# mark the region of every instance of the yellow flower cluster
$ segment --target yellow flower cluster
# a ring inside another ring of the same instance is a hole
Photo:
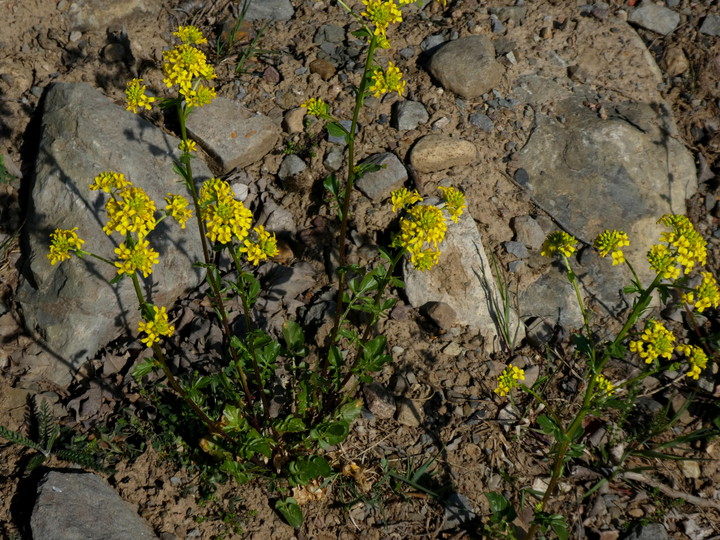
[[[95,178],[93,183],[89,186],[91,191],[101,190],[110,193],[114,190],[118,190],[130,185],[130,183],[122,173],[106,171],[101,173]]]
[[[402,21],[402,14],[394,0],[362,0],[366,10],[360,14],[367,18],[374,26],[374,35],[385,36],[387,29],[390,24],[399,23]]]
[[[127,83],[125,92],[127,105],[126,110],[137,113],[139,108],[151,109],[151,105],[157,98],[145,95],[146,90],[146,86],[142,84],[143,79],[134,78]]]
[[[405,187],[392,192],[391,196],[392,208],[395,212],[401,209],[406,209],[406,214],[400,221],[400,232],[393,240],[393,246],[403,248],[407,250],[414,268],[423,271],[430,269],[438,263],[440,252],[438,248],[444,239],[447,228],[445,217],[441,208],[431,205],[413,205],[423,199],[417,191],[410,192]],[[458,190],[454,188],[445,188],[441,191],[447,196],[444,208],[452,221],[456,222],[466,205],[464,195]]]
[[[137,331],[146,333],[146,337],[140,340],[149,347],[160,341],[161,336],[171,337],[174,333],[174,326],[170,325],[165,307],[159,308],[152,306],[154,313],[153,319],[146,321],[140,321]]]
[[[373,83],[369,89],[377,99],[386,93],[396,91],[398,95],[402,95],[405,89],[406,83],[402,78],[402,72],[392,62],[388,62],[388,67],[383,74],[383,70],[379,68],[374,71],[372,77]]]
[[[159,254],[151,248],[147,239],[141,237],[135,243],[131,240],[127,240],[114,250],[119,259],[114,264],[118,269],[117,273],[120,275],[125,274],[131,275],[139,270],[145,278],[152,273],[152,266],[159,263]]]
[[[601,257],[605,257],[612,251],[613,266],[624,263],[625,259],[624,254],[621,250],[622,247],[630,246],[628,235],[624,232],[615,230],[606,230],[597,237],[594,242],[594,246],[599,252]]]
[[[717,308],[720,304],[720,291],[718,284],[713,275],[709,272],[701,272],[702,277],[702,281],[697,289],[687,292],[682,295],[682,302],[689,304],[694,304],[696,310],[701,313],[708,307],[712,307]]]
[[[187,44],[196,45],[203,44],[207,43],[207,39],[203,35],[201,31],[195,26],[179,26],[178,31],[173,33],[173,35],[179,38],[183,43]]]
[[[253,229],[255,233],[256,239],[252,240],[249,238],[245,238],[243,247],[240,247],[239,252],[246,253],[248,261],[254,265],[258,265],[260,261],[265,260],[278,254],[277,242],[274,234],[267,232],[263,226],[259,226]]]
[[[301,106],[307,109],[307,114],[324,118],[329,118],[328,105],[324,100],[317,98],[311,98],[305,102]]]
[[[203,106],[210,102],[216,96],[213,88],[209,87],[201,82],[216,78],[214,68],[208,64],[205,54],[190,43],[184,43],[168,51],[163,52],[164,61],[162,68],[165,76],[164,82],[168,88],[179,86],[179,93],[186,98],[189,106]]]
[[[156,210],[155,204],[142,188],[138,188],[129,184],[115,192],[112,198],[107,201],[106,208],[109,220],[103,228],[104,232],[109,235],[116,231],[123,235],[129,232],[135,232],[141,238],[154,229],[157,223],[154,215]]]
[[[509,364],[497,379],[498,385],[494,390],[495,393],[502,397],[506,395],[515,387],[519,385],[519,381],[525,380],[524,370],[511,364]]]
[[[195,141],[187,139],[189,140],[182,140],[178,146],[178,148],[184,153],[197,153],[197,144]]]
[[[671,231],[662,233],[660,239],[661,243],[652,246],[647,256],[652,268],[665,279],[674,280],[680,277],[683,271],[688,274],[696,264],[704,265],[707,257],[706,242],[703,237],[699,234],[686,216],[678,215],[664,215],[658,222],[668,227]]]
[[[68,230],[56,229],[50,236],[50,247],[47,256],[53,266],[59,262],[70,259],[70,251],[76,252],[81,250],[84,240],[80,239],[75,231],[79,228],[76,227]]]
[[[164,199],[167,204],[165,208],[166,215],[168,215],[175,219],[180,225],[182,229],[185,229],[187,220],[192,216],[192,211],[189,207],[189,203],[187,199],[181,196],[168,193],[168,195]]]
[[[697,380],[702,370],[707,366],[708,358],[704,351],[698,346],[684,344],[677,347],[677,351],[686,356],[689,365],[689,369],[685,376],[687,376]]]
[[[611,396],[614,392],[614,386],[603,374],[599,374],[596,379],[596,386],[598,394],[606,397]]]
[[[542,246],[541,251],[541,256],[552,257],[554,254],[559,253],[565,257],[570,257],[575,252],[577,241],[573,236],[563,231],[557,231],[548,235],[548,236]]]
[[[637,353],[648,364],[652,363],[659,357],[670,359],[675,347],[674,344],[676,338],[673,333],[664,326],[662,322],[651,320],[647,323],[646,329],[639,340],[630,341],[629,347],[631,351]]]
[[[234,198],[230,184],[218,178],[211,178],[203,184],[199,194],[199,201],[207,229],[207,235],[212,242],[229,243],[234,237],[241,242],[247,237],[251,225],[252,213],[242,203]]]

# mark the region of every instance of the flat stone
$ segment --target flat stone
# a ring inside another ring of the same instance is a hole
[[[424,420],[424,412],[421,405],[422,404],[409,399],[403,398],[396,401],[396,409],[395,418],[397,422],[403,425],[411,427],[419,427]]]
[[[107,194],[88,190],[94,177],[106,170],[122,172],[129,181],[144,189],[161,209],[164,205],[163,197],[171,190],[182,195],[184,191],[172,166],[180,158],[179,140],[163,132],[139,116],[125,110],[85,83],[56,83],[47,92],[43,110],[40,145],[32,185],[28,186],[31,202],[24,231],[25,261],[16,298],[27,328],[42,338],[45,346],[25,359],[18,357],[13,360],[34,370],[42,370],[47,378],[61,385],[68,383],[74,370],[109,342],[125,332],[136,336],[139,313],[134,289],[127,280],[113,286],[108,282],[116,275],[116,268],[91,258],[74,258],[52,267],[47,257],[50,231],[76,227],[86,250],[113,259],[118,235],[108,236],[101,229],[107,218],[104,210]],[[149,236],[153,248],[161,254],[152,276],[140,280],[148,298],[157,305],[168,307],[201,281],[200,272],[191,265],[203,257],[197,234],[190,228],[184,230],[167,219]],[[194,171],[198,180],[212,175],[200,160],[195,160]],[[102,126],[102,137],[98,137],[98,126]]]
[[[635,24],[641,27],[654,32],[665,35],[674,31],[680,22],[680,14],[664,6],[649,2],[643,2],[642,5],[631,11],[628,16],[628,22]]]
[[[328,148],[328,149],[323,160],[323,164],[327,169],[331,171],[335,171],[339,170],[342,166],[344,158],[344,149],[340,147],[336,146],[332,146]]]
[[[583,323],[582,314],[578,305],[574,289],[567,279],[566,275],[557,263],[551,266],[550,271],[526,287],[520,296],[519,301],[523,315],[539,317],[546,323],[552,326],[559,325],[565,328],[572,329],[581,327]]]
[[[187,126],[191,138],[195,140],[214,158],[225,173],[237,168],[242,168],[258,161],[273,149],[280,137],[281,129],[273,120],[263,115],[256,115],[235,101],[220,97],[190,116]]]
[[[363,392],[365,399],[365,403],[369,410],[379,419],[392,419],[396,411],[396,405],[394,397],[391,392],[382,385],[378,383],[372,383],[367,385],[363,388]]]
[[[392,126],[399,130],[411,130],[416,128],[420,125],[428,122],[429,116],[425,107],[422,103],[408,100],[397,102],[393,108]]]
[[[126,0],[115,2],[108,2],[104,0],[80,0],[71,3],[67,13],[70,23],[70,28],[75,31],[79,30],[84,32],[92,30],[100,30],[105,31],[107,27],[117,22],[137,14],[145,14],[151,21],[160,8],[159,4],[142,0]]]
[[[294,14],[294,8],[289,0],[260,0],[262,1],[251,1],[245,16],[247,20],[267,20],[286,21],[292,18]],[[240,2],[240,9],[242,6],[242,2]]]
[[[489,38],[480,35],[461,38],[443,45],[439,50],[432,55],[428,67],[429,71],[434,78],[438,80],[442,87],[455,93],[464,99],[474,99],[489,91],[500,83],[504,70],[502,66],[495,60],[495,50]]]
[[[716,14],[708,14],[705,18],[701,26],[699,31],[703,34],[717,37],[720,36],[720,15]]]
[[[664,526],[660,523],[651,523],[646,525],[638,524],[633,528],[632,528],[628,534],[623,537],[623,540],[671,540]]]
[[[304,132],[304,120],[306,112],[306,108],[298,107],[288,111],[284,114],[282,126],[285,131],[291,134]]]
[[[477,149],[472,142],[444,135],[431,134],[423,137],[415,144],[410,153],[410,163],[418,172],[427,173],[444,170],[456,166],[468,165],[476,159]]]
[[[149,526],[137,513],[134,507],[122,499],[104,480],[93,473],[65,473],[51,470],[41,481],[38,487],[38,495],[30,522],[33,538],[60,540],[102,540],[153,539],[157,538]]]
[[[494,129],[494,123],[487,114],[480,113],[473,113],[469,115],[469,121],[473,126],[477,127],[483,131],[487,133],[491,133]]]
[[[529,258],[529,253],[524,243],[516,241],[507,241],[503,242],[503,246],[508,254],[512,255],[519,259]]]
[[[449,330],[457,321],[457,314],[453,308],[448,304],[444,302],[432,302],[427,305],[423,306],[426,314],[441,330]]]
[[[309,67],[310,72],[320,75],[322,80],[327,81],[335,75],[337,68],[333,64],[322,58],[318,58],[310,62]]]
[[[515,233],[515,240],[522,243],[529,248],[535,250],[540,250],[546,237],[545,233],[535,219],[528,215],[515,217],[511,221],[511,227]]]
[[[469,499],[466,496],[459,493],[452,493],[447,499],[445,503],[445,509],[442,530],[454,529],[475,519],[476,514]]]
[[[404,278],[406,285],[406,293],[411,306],[418,308],[430,302],[443,302],[451,306],[457,316],[457,324],[468,326],[483,335],[486,348],[491,351],[494,337],[499,333],[497,308],[502,305],[497,285],[493,276],[492,265],[485,252],[479,232],[472,217],[467,211],[461,215],[457,224],[450,223],[444,241],[440,247],[441,253],[438,265],[425,272],[416,271],[408,261],[404,266]],[[513,310],[509,323],[513,329],[519,324],[518,341],[524,337],[523,327]]]
[[[367,172],[357,181],[356,186],[362,193],[375,202],[379,202],[389,197],[391,192],[396,189],[401,188],[408,177],[407,171],[400,160],[393,154],[388,152],[375,154],[364,160],[362,164],[372,164],[382,166],[379,170],[372,172]]]
[[[304,161],[298,156],[294,154],[291,154],[284,157],[282,162],[278,171],[278,177],[284,181],[294,177],[303,172],[307,167]]]

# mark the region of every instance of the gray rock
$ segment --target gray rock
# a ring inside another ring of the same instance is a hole
[[[372,383],[367,385],[363,388],[363,392],[365,399],[365,403],[369,410],[379,419],[392,419],[396,411],[396,405],[394,397],[391,392],[379,383]]]
[[[30,524],[33,537],[40,539],[67,540],[105,540],[152,539],[157,538],[146,522],[140,517],[132,506],[121,498],[104,480],[94,474],[86,473],[64,473],[51,470],[41,481],[38,488],[38,496],[33,510]]]
[[[414,307],[418,308],[430,302],[444,302],[451,306],[457,315],[457,323],[468,326],[482,334],[487,348],[492,347],[493,338],[498,335],[498,308],[501,304],[499,292],[492,273],[492,266],[486,254],[476,225],[469,213],[465,212],[459,219],[457,224],[450,223],[444,241],[440,247],[442,252],[438,265],[425,272],[416,271],[408,262],[404,266],[404,275],[409,303]],[[514,329],[519,323],[517,316],[513,311],[510,323]],[[525,336],[521,325],[518,337],[518,342]]]
[[[541,317],[547,325],[559,325],[565,328],[573,329],[581,327],[583,323],[582,314],[578,305],[574,289],[568,281],[565,273],[560,267],[559,262],[551,266],[550,271],[528,286],[520,296],[519,303],[523,316]]]
[[[293,213],[279,205],[270,197],[268,193],[263,193],[261,197],[263,204],[263,209],[261,215],[257,218],[257,223],[265,226],[268,231],[276,233],[285,233],[294,234],[297,230],[297,225]]]
[[[264,292],[258,301],[259,308],[267,312],[277,312],[282,304],[287,305],[294,299],[314,286],[317,280],[317,273],[310,263],[301,262],[291,267],[279,265],[272,266],[262,280]]]
[[[470,36],[458,39],[444,45],[436,52],[431,57],[428,68],[432,76],[439,81],[442,87],[453,92],[466,99],[474,99],[489,91],[500,83],[504,68],[495,59],[495,50],[490,40],[485,36]]]
[[[642,5],[631,11],[628,17],[628,22],[635,24],[641,27],[654,32],[665,35],[674,31],[680,22],[680,14],[666,7],[650,2],[643,2]]]
[[[443,34],[434,34],[427,37],[421,42],[420,47],[422,51],[428,51],[433,49],[443,44],[446,40]]]
[[[456,166],[468,165],[474,161],[478,150],[472,142],[444,135],[431,134],[423,137],[415,144],[410,153],[410,162],[414,169],[422,173],[436,172]]]
[[[671,540],[664,526],[660,523],[650,523],[652,524],[643,525],[639,524],[634,527],[628,534],[623,536],[621,540]]]
[[[375,154],[364,160],[362,164],[374,164],[383,167],[375,172],[367,172],[356,183],[358,189],[374,202],[379,202],[390,196],[390,192],[403,186],[408,177],[407,171],[400,160],[393,154],[388,152]]]
[[[392,126],[399,130],[411,130],[416,128],[421,124],[428,122],[429,116],[425,107],[422,103],[408,100],[396,103],[393,110]]]
[[[267,116],[254,114],[235,101],[218,97],[210,104],[190,116],[187,125],[188,131],[193,139],[200,143],[207,152],[214,158],[225,174],[235,168],[242,168],[258,161],[271,151],[280,138],[281,128]]]
[[[652,105],[637,103],[620,104],[609,110],[607,119],[603,120],[583,106],[581,98],[569,98],[558,103],[555,114],[565,116],[566,122],[562,125],[555,118],[537,114],[536,126],[527,143],[516,155],[519,165],[527,171],[529,179],[526,188],[535,201],[572,234],[590,244],[604,229],[619,229],[628,233],[632,244],[624,251],[643,280],[652,280],[654,274],[645,262],[645,255],[664,229],[656,221],[664,214],[686,214],[685,200],[697,191],[696,172],[692,156],[678,140],[672,118],[666,114],[658,114]],[[618,301],[618,291],[630,281],[625,268],[617,267],[598,257],[593,271],[576,269],[584,284],[604,302],[613,303]],[[582,279],[586,271],[589,279]]]
[[[397,422],[403,425],[411,427],[418,427],[424,420],[424,412],[421,403],[409,399],[403,398],[396,401],[396,409],[395,418]]]
[[[521,25],[526,15],[526,6],[517,5],[518,6],[492,7],[488,9],[489,14],[497,17],[500,21],[505,22],[512,20],[515,25]]]
[[[344,158],[344,148],[336,146],[331,146],[326,153],[323,161],[323,165],[330,171],[338,171],[342,166]]]
[[[524,243],[516,241],[507,241],[502,244],[508,254],[512,255],[519,259],[523,259],[529,257],[529,253],[527,248]]]
[[[700,33],[716,37],[720,36],[720,15],[716,14],[708,14],[705,18],[700,28]]]
[[[105,31],[110,25],[136,15],[141,14],[151,20],[158,12],[160,5],[140,0],[127,0],[120,2],[108,2],[104,0],[84,0],[77,2],[71,2],[67,13],[72,30],[88,31],[92,30]]]
[[[340,26],[333,24],[326,24],[319,27],[313,39],[313,43],[320,44],[324,42],[328,42],[337,44],[343,42],[345,38],[345,30]]]
[[[307,167],[304,161],[298,156],[294,154],[291,154],[284,157],[278,171],[278,176],[282,181],[288,180],[302,173]]]
[[[289,0],[264,0],[260,1],[251,1],[246,14],[246,20],[269,20],[286,21],[292,18],[294,14],[294,8]],[[240,2],[240,8],[242,8],[242,2]]]
[[[100,348],[124,332],[136,335],[139,316],[136,295],[130,283],[125,281],[113,286],[109,282],[116,274],[115,268],[91,258],[74,258],[52,267],[47,258],[50,231],[75,227],[85,242],[84,249],[112,259],[118,242],[117,234],[109,238],[101,229],[106,221],[104,209],[107,194],[88,190],[93,178],[105,170],[121,171],[129,181],[145,189],[160,207],[164,206],[163,198],[170,189],[183,194],[172,164],[179,159],[178,140],[113,103],[87,84],[57,83],[48,91],[44,105],[40,145],[33,184],[29,189],[31,200],[25,230],[25,265],[17,296],[28,329],[39,334],[47,346],[43,355],[14,360],[46,371],[45,376],[60,385],[69,382],[72,372]],[[157,305],[170,307],[178,297],[199,283],[201,273],[191,265],[203,257],[199,241],[192,228],[182,230],[167,219],[148,237],[161,258],[153,274],[143,282],[147,297]],[[198,159],[193,167],[197,178],[210,177],[210,171]],[[101,125],[102,137],[97,135]]]
[[[444,302],[431,302],[429,305],[425,306],[426,315],[431,318],[440,329],[449,330],[457,321],[457,315],[454,309],[448,304]]]
[[[485,132],[490,133],[494,130],[494,124],[490,117],[485,114],[481,113],[473,113],[469,115],[469,122],[474,126],[479,128]]]
[[[346,142],[344,136],[333,136],[328,133],[327,141],[331,143],[346,146]],[[350,120],[342,120],[338,122],[345,128],[345,129],[349,131],[351,127],[352,123]],[[360,127],[359,128],[359,124],[356,128],[356,135],[359,131]]]
[[[529,248],[535,250],[540,250],[546,237],[545,233],[535,219],[528,215],[515,217],[511,221],[511,226],[515,233],[515,240],[522,243]]]
[[[476,514],[469,499],[464,495],[457,493],[452,493],[447,499],[445,503],[445,512],[442,526],[442,530],[454,529],[475,519]]]

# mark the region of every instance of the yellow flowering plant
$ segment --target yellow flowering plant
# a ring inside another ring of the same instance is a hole
[[[541,431],[553,439],[551,451],[552,461],[551,477],[546,491],[538,496],[539,501],[535,508],[535,520],[524,538],[530,539],[541,529],[551,528],[561,537],[567,532],[563,516],[548,513],[546,509],[564,472],[565,463],[570,459],[582,455],[585,450],[582,440],[586,419],[590,414],[599,415],[608,408],[624,411],[631,408],[641,380],[665,370],[677,370],[685,365],[685,376],[696,381],[708,364],[707,343],[678,343],[678,336],[660,320],[652,318],[642,323],[641,318],[648,310],[656,293],[665,303],[671,299],[673,290],[680,292],[676,296],[685,307],[690,318],[697,312],[720,306],[720,294],[715,277],[708,271],[700,272],[701,282],[695,287],[689,287],[689,275],[696,267],[704,265],[707,257],[705,241],[686,216],[665,215],[658,222],[668,229],[648,251],[647,260],[656,277],[645,287],[632,265],[626,258],[622,249],[630,245],[629,236],[623,231],[607,230],[599,234],[592,244],[602,258],[610,256],[613,266],[625,264],[632,276],[632,285],[622,290],[626,294],[633,295],[634,299],[622,326],[612,340],[599,342],[591,327],[591,315],[583,300],[577,277],[572,269],[571,260],[581,242],[565,231],[559,231],[549,234],[542,247],[542,255],[560,260],[573,287],[583,320],[583,328],[572,337],[578,353],[586,359],[586,382],[580,400],[569,421],[563,421],[559,411],[533,388],[522,385],[522,370],[510,364],[499,377],[495,391],[499,396],[510,396],[515,387],[532,395],[547,412],[535,419]],[[606,373],[608,361],[613,358],[624,359],[635,358],[640,367],[639,374],[629,379],[613,382]],[[616,467],[609,480],[620,472],[622,468]],[[622,457],[622,462],[631,454],[629,449]]]

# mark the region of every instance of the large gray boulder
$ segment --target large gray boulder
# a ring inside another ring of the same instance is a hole
[[[67,473],[56,471],[49,471],[38,486],[38,495],[30,522],[33,538],[59,540],[140,540],[157,538],[146,522],[140,517],[132,506],[121,498],[104,480],[92,473]]]
[[[27,329],[42,341],[42,346],[13,361],[31,367],[34,373],[62,385],[69,382],[74,371],[110,341],[125,333],[136,334],[139,317],[138,302],[131,282],[126,279],[115,285],[108,283],[116,274],[115,268],[94,258],[72,259],[52,267],[47,257],[50,233],[57,228],[68,229],[78,227],[78,233],[86,242],[83,248],[113,260],[115,247],[121,242],[118,233],[108,237],[101,229],[107,220],[104,207],[108,194],[88,190],[93,178],[105,169],[121,172],[134,184],[145,189],[161,210],[164,206],[163,197],[169,192],[186,195],[184,187],[173,172],[173,162],[179,158],[178,140],[110,101],[95,89],[84,83],[60,83],[53,85],[45,97],[39,147],[23,239],[25,261],[17,298]],[[199,239],[192,223],[183,231],[173,220],[166,220],[148,237],[161,258],[152,275],[142,281],[146,298],[157,305],[170,306],[188,290],[199,283],[200,275],[191,263],[202,258]],[[194,159],[195,178],[210,177],[208,168]]]

